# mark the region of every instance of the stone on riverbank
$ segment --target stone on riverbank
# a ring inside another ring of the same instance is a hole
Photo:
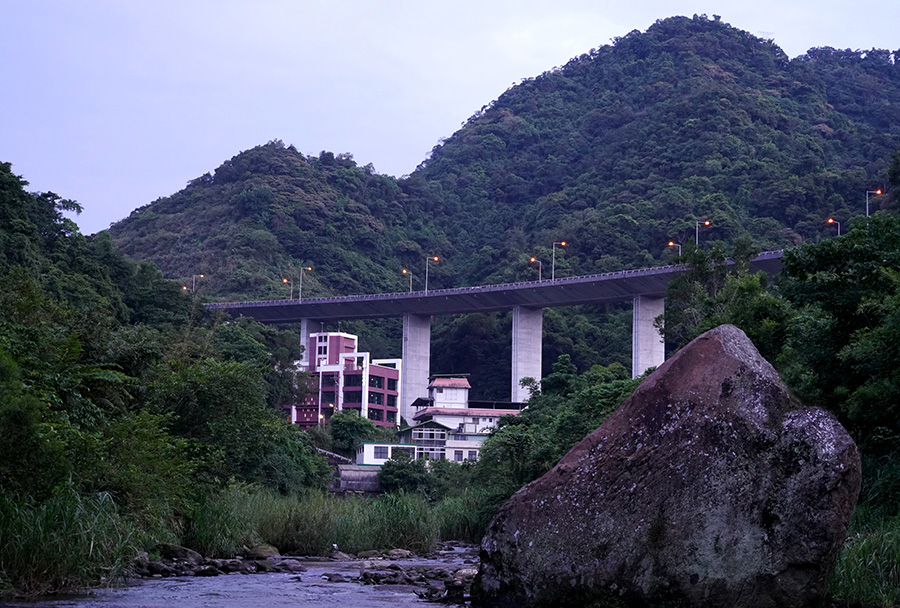
[[[246,559],[257,560],[271,558],[280,556],[279,550],[275,547],[271,545],[263,543],[259,543],[246,550],[245,555]]]
[[[162,558],[166,560],[178,560],[194,564],[201,564],[204,558],[197,552],[191,549],[178,545],[163,543],[157,546],[157,550]]]
[[[553,470],[516,493],[501,509],[488,528],[481,547],[481,567],[472,588],[473,606],[581,606],[605,600],[616,605],[641,606],[767,607],[816,605],[824,595],[828,574],[843,541],[860,487],[859,455],[851,439],[830,413],[798,403],[742,331],[732,326],[721,326],[697,338],[648,377],[611,418],[571,450]]]

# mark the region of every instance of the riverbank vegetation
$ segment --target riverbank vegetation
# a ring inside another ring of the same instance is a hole
[[[232,320],[205,315],[194,297],[163,277],[153,265],[131,262],[115,251],[106,232],[87,238],[65,214],[79,206],[52,193],[32,194],[7,163],[0,163],[0,366],[0,588],[32,593],[112,580],[136,549],[183,538],[191,514],[211,496],[234,484],[250,484],[282,493],[325,487],[331,472],[303,432],[284,423],[275,406],[296,396],[298,383],[293,365],[301,352],[297,335],[261,326],[248,319]]]

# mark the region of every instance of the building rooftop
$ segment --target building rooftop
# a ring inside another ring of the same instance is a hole
[[[464,388],[469,389],[471,387],[467,379],[462,377],[437,377],[432,380],[428,387],[429,388]]]
[[[521,412],[514,410],[474,409],[472,408],[450,408],[430,407],[416,413],[413,417],[414,421],[426,416],[442,415],[459,416],[489,416],[516,415]]]

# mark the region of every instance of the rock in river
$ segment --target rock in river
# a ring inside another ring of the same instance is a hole
[[[742,331],[726,324],[703,334],[652,373],[606,422],[576,446],[549,473],[521,489],[501,508],[489,527],[481,546],[482,564],[471,593],[476,606],[583,606],[593,602],[632,606],[793,607],[816,605],[824,595],[828,574],[845,537],[858,494],[860,478],[859,454],[851,438],[830,413],[800,404]]]

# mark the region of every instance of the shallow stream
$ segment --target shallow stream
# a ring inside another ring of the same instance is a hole
[[[308,570],[302,573],[232,574],[213,577],[179,577],[139,580],[121,588],[96,590],[89,593],[37,599],[32,601],[18,600],[6,601],[0,599],[0,606],[7,608],[270,608],[288,607],[347,608],[419,607],[440,606],[419,599],[414,592],[423,588],[412,585],[364,585],[356,580],[349,582],[329,582],[324,575],[339,574],[346,578],[359,577],[361,561],[302,561]],[[397,561],[405,568],[418,565],[445,566],[463,566],[462,558],[455,556],[448,556],[440,559],[407,559]]]

